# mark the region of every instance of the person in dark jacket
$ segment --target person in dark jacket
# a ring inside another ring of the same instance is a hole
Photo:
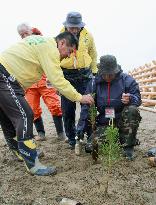
[[[67,31],[73,34],[78,40],[78,49],[73,52],[68,58],[64,59],[61,61],[61,65],[65,79],[67,79],[76,90],[82,94],[85,92],[88,83],[92,77],[93,74],[94,76],[97,72],[97,54],[95,45],[94,40],[91,33],[85,28],[85,24],[82,20],[82,15],[78,12],[69,12],[66,17],[66,21],[63,23],[64,27],[61,32],[66,31]],[[65,132],[68,139],[69,144],[68,148],[73,149],[75,148],[75,143],[76,143],[75,139],[76,133],[75,119],[76,103],[70,100],[63,96],[61,96],[61,102],[64,122]]]
[[[119,140],[123,147],[125,156],[131,160],[133,157],[133,153],[134,147],[138,141],[136,138],[137,130],[139,126],[139,122],[141,121],[141,117],[139,112],[138,107],[141,103],[141,97],[138,84],[132,77],[127,74],[123,73],[121,66],[118,65],[115,56],[109,55],[105,55],[100,58],[100,62],[98,66],[99,67],[99,71],[95,78],[91,81],[87,88],[86,93],[92,93],[95,97],[95,104],[97,108],[98,114],[96,120],[97,133],[101,133],[97,131],[102,129],[100,128],[104,128],[109,125],[109,120],[114,117],[114,122],[115,126],[119,128]],[[80,118],[77,127],[77,134],[78,138],[81,138],[85,132],[89,133],[87,129],[90,123],[89,116],[89,105],[82,105],[82,109],[80,114]],[[85,149],[91,149],[91,145],[87,144]]]

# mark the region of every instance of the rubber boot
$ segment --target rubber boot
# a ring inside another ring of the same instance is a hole
[[[54,167],[47,167],[43,165],[40,163],[38,158],[36,149],[36,145],[33,139],[29,139],[29,140],[22,141],[18,141],[18,147],[20,154],[22,157],[25,163],[27,170],[27,171],[33,175],[43,176],[52,175],[56,174],[56,168]]]
[[[19,152],[18,147],[18,143],[16,138],[8,137],[5,136],[5,139],[10,150],[14,155],[18,161],[21,161],[19,162],[23,161],[23,159]],[[42,152],[39,148],[35,150],[37,150],[37,155],[40,159],[41,158],[44,156],[43,150]]]
[[[5,136],[5,139],[8,146],[11,151],[14,155],[18,161],[23,161],[23,159],[19,152],[18,147],[18,145],[17,140],[16,140],[13,138],[9,136]]]
[[[66,136],[63,129],[63,125],[62,116],[53,116],[53,119],[55,126],[57,134],[59,140],[66,140]]]
[[[45,131],[43,122],[42,117],[38,117],[40,118],[37,118],[34,122],[35,127],[37,132],[38,132],[38,136],[35,136],[35,140],[40,141],[45,141],[46,139],[45,135]]]
[[[16,140],[13,138],[9,136],[5,136],[5,139],[7,144],[9,148],[9,149],[13,149],[18,150],[18,145],[17,140]]]

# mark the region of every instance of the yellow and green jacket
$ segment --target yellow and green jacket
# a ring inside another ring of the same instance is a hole
[[[45,73],[47,77],[51,84],[59,90],[61,94],[65,96],[72,101],[80,101],[82,97],[64,77],[62,71],[60,67],[60,55],[55,40],[52,38],[46,38],[42,36],[37,35],[33,35],[25,38],[18,43],[12,46],[0,55],[0,62],[6,69],[10,74],[14,76],[24,89],[31,87],[31,85],[40,80],[43,73]]]
[[[80,33],[78,49],[76,52],[76,68],[78,69],[90,67],[92,71],[92,73],[97,73],[97,54],[93,38],[91,34],[84,28],[83,28]],[[69,56],[71,57],[66,58],[61,61],[61,67],[64,68],[69,69],[73,69],[74,67],[74,53],[73,53]],[[65,28],[64,28],[60,31],[63,32],[65,31]]]

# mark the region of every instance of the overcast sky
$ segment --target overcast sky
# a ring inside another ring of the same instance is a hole
[[[95,40],[98,54],[98,60],[101,55],[112,54],[116,56],[124,71],[130,70],[156,59],[156,28],[155,24],[156,16],[156,0],[55,0],[28,0],[24,1],[18,0],[0,0],[1,5],[0,20],[0,51],[2,51],[11,45],[17,42],[20,38],[16,32],[17,25],[23,22],[28,22],[31,26],[38,27],[45,36],[53,36],[57,35],[62,27],[62,22],[65,22],[66,14],[71,11],[78,11],[83,15],[83,20],[86,24],[86,28],[91,32]]]

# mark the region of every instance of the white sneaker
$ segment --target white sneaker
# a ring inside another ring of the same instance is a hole
[[[82,143],[79,141],[77,141],[75,145],[75,153],[78,157],[81,153],[82,149]]]
[[[67,143],[69,143],[69,141],[68,137],[65,137],[65,138],[64,142]]]

